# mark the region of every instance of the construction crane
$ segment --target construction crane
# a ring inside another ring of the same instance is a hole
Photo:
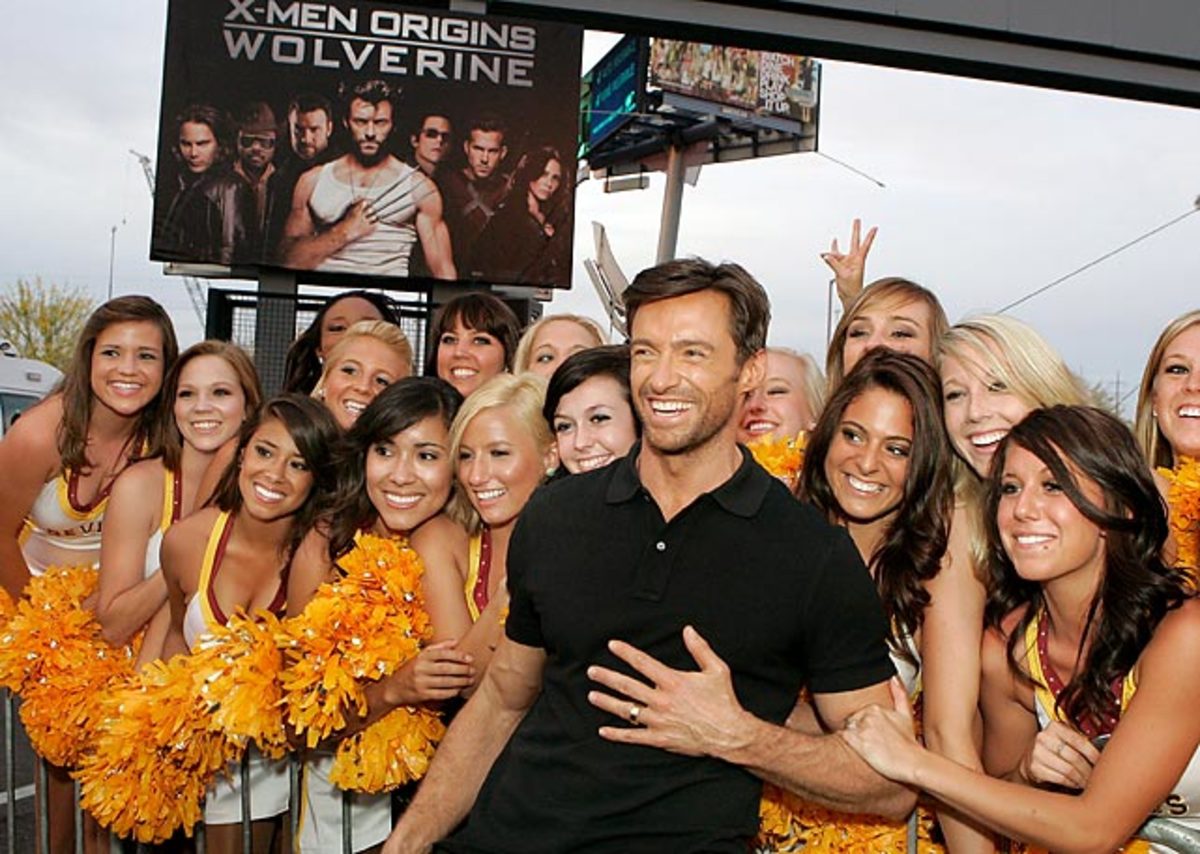
[[[201,327],[205,328],[207,317],[207,288],[199,279],[189,276],[182,277],[188,295]],[[130,153],[138,160],[143,170],[152,198],[155,191],[155,174],[153,164],[149,156],[129,148]]]

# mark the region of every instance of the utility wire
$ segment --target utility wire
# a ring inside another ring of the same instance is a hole
[[[816,154],[856,174],[881,188],[886,188],[886,184],[861,170],[827,154],[821,151],[815,151]]]
[[[1200,211],[1200,196],[1194,203],[1192,209],[1162,224],[1047,284],[998,309],[996,313],[1004,313],[1017,306],[1063,283],[1081,273],[1109,259],[1143,241],[1161,232]]]

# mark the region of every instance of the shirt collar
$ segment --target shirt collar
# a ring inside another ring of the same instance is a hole
[[[771,475],[755,462],[747,449],[739,444],[738,448],[742,455],[742,462],[733,475],[709,494],[725,510],[734,515],[748,518],[754,516],[761,506],[773,481]],[[613,465],[613,473],[605,496],[607,503],[614,504],[630,501],[644,490],[636,465],[642,442],[638,440],[626,456]]]

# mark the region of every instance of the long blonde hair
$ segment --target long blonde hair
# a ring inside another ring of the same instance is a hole
[[[352,324],[331,347],[325,357],[321,375],[310,396],[321,399],[326,382],[332,368],[344,355],[346,351],[355,340],[366,337],[374,338],[389,347],[404,361],[406,368],[404,376],[410,376],[412,372],[412,347],[405,333],[396,325],[390,322],[381,320],[363,320]]]
[[[465,432],[471,421],[485,410],[504,407],[510,408],[540,450],[550,450],[556,443],[542,412],[547,386],[545,379],[534,374],[526,373],[520,375],[500,374],[490,379],[465,399],[450,427],[450,455],[456,469]],[[471,533],[479,531],[482,526],[481,519],[467,496],[462,484],[458,484],[447,507],[447,514]]]
[[[985,314],[968,318],[949,328],[935,344],[935,363],[940,374],[945,358],[953,358],[1004,385],[1033,409],[1062,405],[1080,406],[1091,404],[1091,397],[1078,377],[1069,369],[1055,350],[1028,324],[1007,315]],[[969,526],[968,539],[971,559],[977,568],[986,566],[987,548],[983,511],[984,483],[957,453],[952,460],[957,502],[966,505]]]
[[[1147,360],[1139,390],[1134,432],[1139,445],[1150,467],[1173,467],[1175,462],[1173,449],[1161,430],[1153,412],[1153,392],[1156,378],[1167,348],[1173,340],[1189,328],[1200,323],[1200,309],[1187,312],[1171,321],[1157,339]]]

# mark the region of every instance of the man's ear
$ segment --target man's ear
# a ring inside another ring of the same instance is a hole
[[[766,365],[766,350],[759,350],[745,361],[739,374],[738,385],[739,394],[747,394],[765,381]]]

